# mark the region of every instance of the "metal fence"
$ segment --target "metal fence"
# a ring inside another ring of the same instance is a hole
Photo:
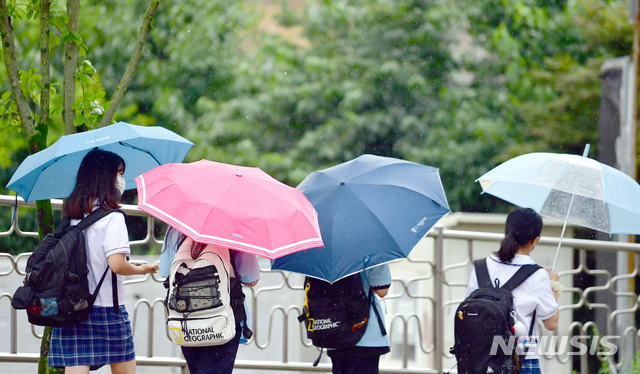
[[[383,356],[380,373],[444,373],[454,366],[455,360],[449,351],[452,341],[453,311],[462,300],[473,260],[486,255],[478,248],[485,242],[495,247],[504,235],[484,232],[453,230],[436,225],[424,240],[424,250],[392,265],[393,283],[385,302],[391,311],[387,325],[392,343],[392,354]],[[562,246],[572,248],[575,259],[573,268],[559,272],[561,282],[570,284],[561,303],[561,319],[569,323],[547,336],[557,338],[543,352],[541,361],[556,368],[553,372],[570,372],[574,369],[582,373],[595,372],[592,364],[607,360],[613,372],[628,364],[640,343],[640,334],[635,323],[639,302],[635,287],[640,261],[640,244],[565,238]],[[279,352],[261,360],[259,354],[236,359],[236,369],[268,371],[331,372],[330,364],[326,360],[315,368],[306,358],[319,353],[306,338],[296,318],[300,311],[297,292],[302,292],[302,282],[297,274],[270,270],[263,262],[261,266],[262,277],[270,281],[246,292],[253,317],[254,336],[247,347],[255,352]],[[179,352],[169,355],[156,354],[158,346],[171,345],[168,330],[164,327],[162,297],[137,299],[130,313],[135,334],[142,334],[146,339],[136,341],[137,363],[143,367],[174,367],[186,372],[186,364]],[[0,308],[6,308],[10,323],[0,326],[0,333],[9,343],[6,351],[0,350],[0,363],[36,363],[39,353],[20,352],[18,339],[27,339],[18,330],[21,318],[5,299],[11,300],[12,292],[6,290],[0,296]],[[589,253],[630,253],[633,266],[626,271],[611,272],[591,263]],[[9,277],[23,277],[28,252],[14,256],[7,253],[0,253],[0,284]],[[153,236],[158,222],[131,205],[121,207],[129,216],[147,217],[146,235],[143,239],[131,241],[131,245],[159,245],[162,240]],[[0,227],[0,237],[18,236],[37,237],[37,233],[20,229],[20,215],[36,213],[33,209],[20,209],[11,226],[5,229]],[[614,342],[619,353],[612,356],[601,355],[602,345],[589,343],[603,331],[610,335],[618,334],[622,337]],[[148,276],[126,279],[125,290],[141,285],[157,285],[162,281],[159,276]],[[562,337],[584,339],[587,352],[561,349]],[[0,209],[13,216],[16,201],[14,196],[0,196]],[[542,236],[540,245],[558,246],[559,238]],[[591,284],[573,286],[576,277],[589,277]],[[445,260],[445,248],[455,247],[454,260]],[[602,302],[595,296],[602,293],[610,295],[614,301]],[[31,336],[40,339],[41,330],[30,325]],[[28,208],[36,206],[18,199],[19,208]],[[52,200],[53,209],[61,209],[61,200]],[[590,318],[597,312],[603,318]],[[288,292],[295,297],[281,298]],[[626,325],[620,320],[633,321]]]

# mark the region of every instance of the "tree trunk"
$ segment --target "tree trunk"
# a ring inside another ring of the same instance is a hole
[[[30,154],[34,154],[46,148],[46,142],[50,117],[50,51],[49,47],[50,27],[49,21],[51,0],[41,0],[41,31],[40,36],[41,68],[41,78],[40,117],[36,125],[34,115],[23,94],[20,85],[14,42],[6,5],[6,0],[0,0],[0,30],[4,59],[12,90],[24,131],[28,142]],[[107,113],[101,122],[100,128],[110,124],[126,90],[139,61],[145,41],[160,0],[152,0],[146,12],[135,49],[129,64],[112,100]],[[77,69],[77,54],[78,46],[75,42],[65,43],[64,64],[64,78],[63,87],[64,103],[63,116],[66,134],[76,133],[75,121],[75,110],[71,108],[75,103],[75,73]],[[41,241],[48,233],[54,232],[52,212],[52,207],[50,199],[36,202],[39,237]],[[64,373],[64,369],[55,369],[48,367],[47,363],[52,329],[48,326],[43,332],[38,363],[38,374],[57,374]],[[67,0],[67,9],[69,20],[69,32],[78,35],[79,23],[80,0]]]
[[[140,59],[143,48],[151,26],[151,23],[157,10],[160,0],[152,0],[149,5],[146,11],[141,28],[140,28],[135,48],[129,63],[121,81],[113,94],[111,102],[99,125],[100,128],[104,127],[110,124],[132,78],[134,72]]]
[[[50,118],[49,114],[50,104],[50,50],[49,46],[50,30],[50,14],[51,0],[41,0],[41,31],[40,29],[41,79],[40,114],[37,126],[37,130],[45,141],[42,147],[46,147],[46,140]],[[50,200],[36,201],[39,235],[41,240],[49,233],[54,231],[54,226],[52,220],[52,208]],[[38,362],[38,374],[57,374],[64,373],[64,369],[58,369],[50,368],[47,364],[52,328],[46,327],[43,333],[43,337],[41,341],[40,354]]]
[[[33,114],[22,92],[20,85],[20,80],[18,74],[17,60],[15,52],[15,46],[5,0],[0,0],[0,32],[2,39],[2,46],[5,64],[10,82],[12,93],[14,97],[27,139],[30,139],[37,136],[37,132],[35,127]],[[35,153],[34,149],[30,149],[30,153]]]
[[[40,114],[40,117],[37,126],[37,130],[44,135],[42,136],[46,139],[48,133],[48,129],[50,118],[49,114],[50,104],[50,50],[49,46],[50,30],[50,14],[51,0],[41,0],[41,19],[40,42],[41,66],[40,70],[41,76]]]
[[[76,132],[76,128],[74,123],[75,119],[75,110],[71,108],[75,103],[76,96],[75,95],[76,86],[75,79],[75,73],[77,69],[77,58],[78,44],[73,42],[65,42],[64,62],[64,79],[63,86],[64,104],[63,115],[65,126],[65,134],[72,134]],[[69,20],[68,28],[70,33],[77,35],[79,28],[79,22],[80,0],[67,0],[67,13]]]

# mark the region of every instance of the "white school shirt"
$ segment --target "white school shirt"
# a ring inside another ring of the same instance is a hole
[[[124,215],[118,212],[114,212],[104,217],[85,229],[83,233],[86,241],[87,259],[89,270],[89,289],[92,294],[97,286],[105,270],[108,266],[108,262],[107,258],[113,254],[122,253],[128,256],[130,252],[128,233]],[[112,284],[112,276],[110,270],[106,276],[100,289],[94,305],[105,307],[113,307]],[[125,305],[124,289],[121,275],[117,275],[118,305]],[[77,224],[80,220],[74,219],[69,222],[73,225]]]
[[[511,292],[514,298],[514,308],[517,320],[524,323],[528,333],[533,315],[536,310],[536,318],[542,320],[550,319],[558,309],[558,305],[554,298],[550,283],[549,275],[545,269],[539,269],[518,287]],[[521,265],[531,264],[535,264],[532,258],[527,255],[516,254],[511,263],[504,263],[500,261],[497,255],[493,254],[487,258],[487,266],[492,284],[495,284],[495,280],[499,279],[499,285],[503,285],[514,275]],[[471,274],[465,298],[469,296],[474,290],[479,288],[476,275],[475,267]],[[539,359],[538,349],[531,347],[525,359]],[[538,325],[535,323],[532,337],[539,337]]]

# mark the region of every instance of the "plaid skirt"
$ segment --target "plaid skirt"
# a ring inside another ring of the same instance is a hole
[[[113,313],[113,307],[93,306],[91,313],[86,320],[68,327],[53,328],[48,360],[49,367],[90,366],[90,370],[96,370],[104,365],[129,361],[135,359],[133,336],[128,314],[124,306],[120,306],[120,314]]]
[[[525,359],[521,367],[520,374],[541,374],[540,364],[538,359]]]

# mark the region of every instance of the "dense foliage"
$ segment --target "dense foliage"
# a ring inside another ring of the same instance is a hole
[[[397,157],[438,167],[453,211],[502,211],[507,205],[481,194],[475,179],[502,161],[530,151],[581,153],[586,143],[596,144],[600,84],[598,76],[601,63],[606,59],[630,54],[633,32],[628,20],[627,2],[598,0],[525,0],[496,2],[491,0],[346,0],[266,2],[258,1],[178,0],[160,3],[141,61],[115,118],[137,124],[166,126],[197,143],[186,161],[202,158],[260,167],[285,183],[295,186],[309,173],[368,153]],[[107,106],[102,90],[110,97],[125,70],[147,1],[143,0],[83,1],[80,34],[87,47],[86,59],[97,72],[85,74],[95,102]],[[5,120],[1,121],[0,160],[3,185],[27,153],[20,133]],[[38,21],[14,25],[23,71],[37,65]],[[51,144],[63,131],[59,112],[54,114],[48,139]],[[52,81],[60,83],[61,60],[53,60]],[[2,91],[8,91],[4,70],[0,69]]]

